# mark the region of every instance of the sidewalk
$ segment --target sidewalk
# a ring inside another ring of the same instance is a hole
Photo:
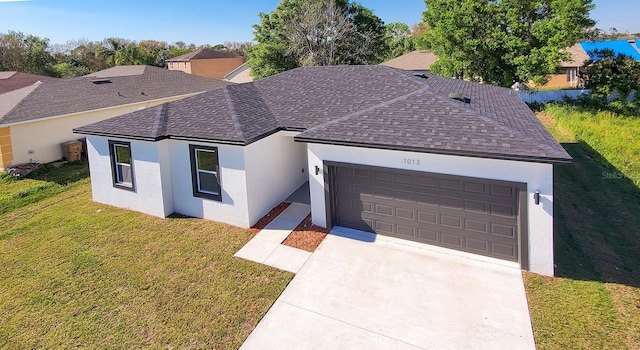
[[[310,205],[299,203],[292,203],[277,217],[272,221],[243,247],[234,256],[263,264],[294,273],[298,272],[306,262],[312,253],[299,249],[287,246],[281,244],[288,236],[310,213]]]

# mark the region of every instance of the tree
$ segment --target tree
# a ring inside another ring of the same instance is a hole
[[[4,70],[12,70],[36,74],[47,75],[55,75],[55,71],[53,67],[55,60],[53,56],[49,51],[49,39],[14,31],[9,31],[5,34],[0,34],[0,68]]]
[[[636,61],[632,58],[623,54],[616,54],[611,50],[594,50],[592,53],[593,59],[587,62],[587,70],[581,76],[585,84],[585,88],[591,89],[591,95],[602,100],[607,100],[613,93],[621,100],[625,101],[630,95],[632,91],[640,92],[640,62]]]
[[[259,78],[275,74],[304,65],[368,64],[379,63],[386,51],[384,24],[372,11],[358,4],[343,0],[318,0],[314,1],[296,0],[282,0],[270,14],[260,13],[260,23],[253,26],[256,45],[247,51],[247,64],[252,70],[252,76]]]
[[[408,24],[398,22],[397,22],[387,24],[385,30],[388,49],[388,53],[385,58],[389,59],[394,58],[415,50],[414,38],[411,35],[411,31]]]
[[[561,61],[569,57],[564,49],[574,44],[595,23],[589,16],[589,11],[594,8],[591,0],[425,0],[427,8],[423,15],[425,22],[429,28],[427,39],[432,50],[441,58],[430,68],[435,72],[448,76],[469,78],[503,86],[510,86],[517,82],[527,82],[531,79],[537,83],[544,83],[549,75],[557,70]]]

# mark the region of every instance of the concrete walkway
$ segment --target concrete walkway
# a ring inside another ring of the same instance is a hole
[[[233,256],[242,258],[291,272],[297,273],[311,256],[311,253],[303,250],[287,246],[281,244],[288,236],[310,213],[310,205],[301,203],[291,203],[283,212],[272,221]]]
[[[264,349],[535,349],[523,280],[519,269],[491,264],[378,239],[356,239],[330,234],[304,265],[251,334],[240,349]]]

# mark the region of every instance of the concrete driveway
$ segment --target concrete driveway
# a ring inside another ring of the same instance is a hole
[[[381,239],[370,242],[365,235],[359,240],[330,234],[307,262],[251,334],[240,349],[535,349],[526,298],[520,270],[440,253]]]

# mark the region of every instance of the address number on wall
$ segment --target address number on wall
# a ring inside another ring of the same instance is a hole
[[[419,159],[405,158],[404,159],[404,164],[409,165],[419,166],[421,163]]]

